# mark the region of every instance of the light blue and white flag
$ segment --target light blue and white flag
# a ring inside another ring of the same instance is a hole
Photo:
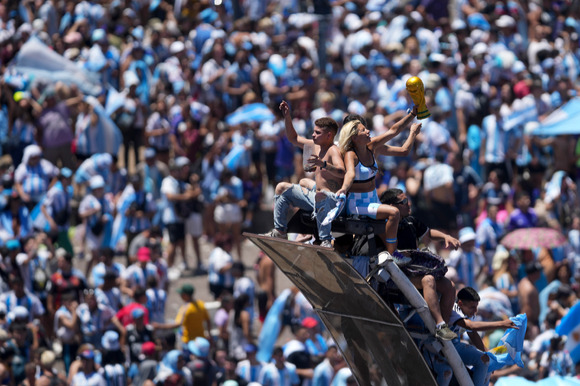
[[[510,366],[516,364],[523,369],[524,365],[521,357],[527,326],[527,314],[520,314],[510,318],[518,328],[518,329],[509,328],[500,340],[502,344],[488,352],[488,356],[490,357],[490,363],[488,368],[488,372],[492,372],[500,369],[506,366]]]
[[[569,352],[571,358],[574,363],[580,362],[580,302],[574,305],[562,319],[560,323],[556,328],[556,333],[561,336],[566,335],[567,339],[565,345],[565,350]]]
[[[254,103],[242,106],[237,109],[232,113],[226,117],[226,122],[230,125],[237,125],[242,123],[261,122],[274,120],[274,115],[268,106],[262,103]]]
[[[21,48],[13,61],[9,65],[9,69],[4,76],[6,81],[9,73],[11,77],[20,76],[24,76],[31,79],[44,80],[48,82],[56,82],[60,81],[68,85],[75,84],[84,94],[93,95],[97,95],[101,92],[102,87],[96,74],[81,68],[76,64],[60,55],[47,46],[36,37],[31,37]]]
[[[292,295],[291,289],[286,289],[276,299],[266,315],[263,326],[260,332],[258,343],[258,352],[256,357],[259,361],[267,363],[270,361],[275,343],[278,338],[282,325],[282,314],[284,310],[287,299]]]
[[[89,96],[84,100],[92,106],[94,111],[99,118],[99,122],[98,127],[99,133],[97,137],[98,142],[94,148],[97,150],[92,153],[101,153],[118,154],[120,146],[123,140],[122,133],[96,98]]]
[[[537,129],[532,132],[533,135],[554,136],[559,135],[580,134],[580,125],[578,125],[578,120],[580,117],[580,97],[575,97],[563,106],[552,113],[547,117]]]

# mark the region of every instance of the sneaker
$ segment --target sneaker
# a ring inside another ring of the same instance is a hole
[[[283,233],[276,229],[272,229],[272,230],[266,233],[262,234],[262,236],[265,236],[274,238],[287,239],[287,234],[285,233]]]
[[[329,248],[333,248],[333,245],[331,240],[323,240],[320,245],[322,247]]]
[[[457,338],[457,334],[452,331],[448,326],[447,324],[443,324],[443,325],[436,329],[436,334],[437,338],[438,338],[445,341],[450,341],[456,338]]]
[[[396,250],[392,256],[388,251],[384,251],[380,253],[379,252],[378,259],[380,265],[381,263],[382,262],[389,261],[389,260],[394,262],[398,267],[402,267],[408,265],[412,260],[411,258],[403,255],[397,252]]]

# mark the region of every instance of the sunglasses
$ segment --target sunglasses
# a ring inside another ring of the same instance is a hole
[[[404,198],[404,199],[398,202],[394,203],[394,205],[407,205],[408,203],[408,198]]]

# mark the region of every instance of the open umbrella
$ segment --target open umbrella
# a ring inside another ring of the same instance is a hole
[[[561,246],[567,243],[566,237],[559,231],[549,228],[541,228],[538,227],[534,228],[523,228],[515,230],[506,235],[501,241],[502,245],[509,249],[529,249],[541,247],[550,249]]]

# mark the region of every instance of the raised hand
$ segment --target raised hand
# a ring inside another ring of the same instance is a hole
[[[282,113],[285,118],[290,111],[290,108],[287,102],[283,100],[280,104],[279,108],[282,112]]]
[[[410,132],[413,134],[419,134],[420,132],[422,127],[422,123],[413,123],[410,129]]]

